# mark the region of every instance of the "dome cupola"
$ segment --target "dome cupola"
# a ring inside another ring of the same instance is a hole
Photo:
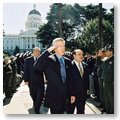
[[[41,24],[42,26],[43,24],[40,12],[36,10],[36,6],[34,3],[33,8],[34,9],[30,11],[28,15],[27,20],[25,24],[25,29],[26,31],[33,30],[37,31]]]
[[[36,10],[36,5],[34,3],[33,10],[30,11],[28,15],[35,14],[40,15],[41,16],[40,12]]]

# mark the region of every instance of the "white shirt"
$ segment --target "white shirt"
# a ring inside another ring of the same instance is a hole
[[[83,72],[84,72],[82,63],[81,62],[79,63],[74,60],[75,63],[79,71],[80,71],[79,64],[80,66],[81,67]]]

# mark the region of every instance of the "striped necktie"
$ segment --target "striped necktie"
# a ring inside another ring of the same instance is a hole
[[[83,65],[79,63],[78,65],[79,69],[79,70],[81,77],[83,77],[84,71],[82,66]]]

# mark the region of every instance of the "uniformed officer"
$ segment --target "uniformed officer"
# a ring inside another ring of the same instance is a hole
[[[17,86],[16,88],[16,84],[17,70],[17,65],[15,59],[16,61],[16,57],[12,56],[10,57],[11,61],[11,64],[10,64],[12,68],[12,71],[13,75],[12,73],[11,86],[11,92],[14,93],[18,90],[16,90]]]
[[[106,46],[105,47],[105,54],[107,58],[108,56],[108,59],[103,63],[102,68],[102,76],[103,80],[104,94],[104,98],[105,104],[106,114],[114,114],[114,49],[112,45],[108,45]]]
[[[3,85],[5,93],[6,98],[11,98],[12,96],[11,89],[11,85],[12,73],[12,69],[11,64],[10,66],[11,61],[9,57],[5,57],[3,65],[3,83],[4,81]]]
[[[101,76],[102,76],[102,65],[105,61],[107,59],[104,48],[100,48],[102,49],[99,49],[98,54],[98,60],[100,60],[96,63],[98,63],[97,73],[99,86],[100,102],[100,107],[102,107],[103,108],[102,113],[107,112],[105,110],[105,106],[103,92],[103,80]]]

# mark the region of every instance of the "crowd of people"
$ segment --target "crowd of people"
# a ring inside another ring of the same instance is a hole
[[[14,83],[16,77],[16,73],[20,74],[25,83],[29,87],[30,95],[33,101],[34,110],[36,114],[40,114],[40,107],[44,99],[44,106],[50,108],[51,114],[61,114],[65,113],[69,114],[73,114],[76,106],[77,114],[85,114],[85,105],[88,95],[92,98],[98,101],[106,114],[114,114],[114,49],[112,45],[107,45],[103,48],[101,48],[97,51],[95,55],[92,55],[92,53],[88,52],[86,54],[80,49],[76,49],[71,52],[65,51],[65,40],[62,38],[55,38],[52,43],[52,46],[50,47],[42,53],[40,48],[36,47],[34,48],[32,53],[27,52],[21,55],[16,55],[16,60],[12,60],[12,59],[8,57],[4,59],[4,86],[4,90],[6,97],[11,97],[11,93],[14,93],[16,88]],[[47,88],[45,88],[45,84],[47,84]],[[16,65],[15,62],[13,62],[16,61]]]
[[[24,53],[17,53],[15,56],[11,55],[13,56],[8,56],[4,57],[3,62],[3,93],[5,93],[6,98],[12,98],[13,94],[17,91],[17,87],[19,86],[22,81],[22,79],[24,68],[24,62],[27,57],[31,56],[31,52],[26,51],[28,52]]]

